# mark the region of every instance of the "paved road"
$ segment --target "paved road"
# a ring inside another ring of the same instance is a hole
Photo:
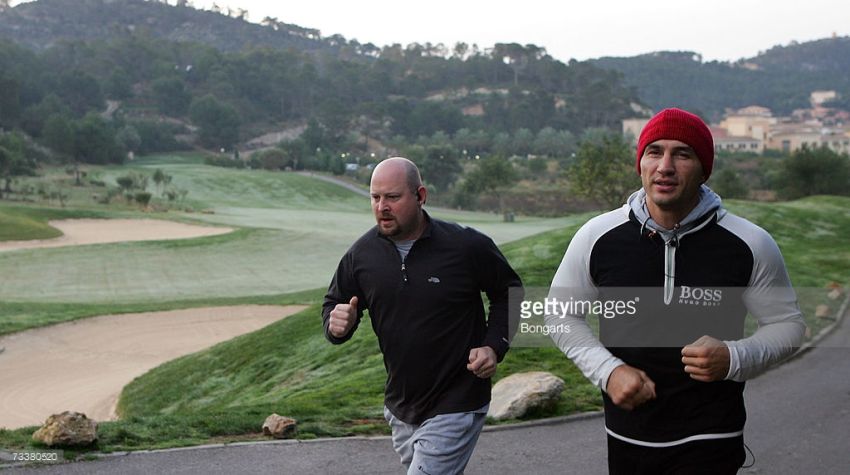
[[[746,394],[749,417],[745,438],[756,457],[755,465],[740,472],[746,474],[850,474],[850,323],[845,322],[816,347],[792,361],[748,383]],[[329,474],[346,473],[397,474],[400,466],[387,438],[356,438],[300,442],[290,441],[184,449],[110,456],[100,460],[34,469],[14,469],[4,473],[89,474],[226,474],[246,472],[276,474]],[[592,415],[484,431],[466,473],[491,475],[521,473],[546,474],[555,473],[606,474],[605,438],[602,418]]]

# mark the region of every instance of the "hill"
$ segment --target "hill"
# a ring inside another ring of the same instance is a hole
[[[320,39],[318,31],[268,19],[265,27],[245,21],[243,11],[207,11],[194,9],[184,1],[175,6],[160,1],[133,0],[40,0],[21,4],[0,13],[0,36],[12,39],[34,50],[46,50],[62,41],[80,41],[107,40],[136,33],[142,33],[158,38],[179,42],[192,42],[210,45],[222,51],[235,52],[248,48],[261,46],[284,49],[317,50],[335,49],[328,42]]]
[[[451,135],[463,128],[493,133],[528,129],[535,133],[545,127],[578,132],[588,127],[615,126],[638,105],[637,97],[622,85],[620,75],[582,63],[561,64],[536,45],[498,44],[485,50],[465,45],[397,44],[380,48],[336,35],[322,37],[319,32],[267,18],[260,26],[225,14],[143,0],[37,0],[0,12],[0,76],[0,126],[19,128],[58,153],[85,162],[119,161],[122,150],[143,153],[175,149],[175,138],[211,149],[230,148],[264,133],[311,123],[309,150],[367,151],[370,139],[385,142],[396,136],[412,141],[439,132]],[[114,137],[123,126],[131,124],[116,147],[101,146],[99,154],[67,139],[87,113],[98,113],[100,120],[90,119],[93,135]],[[46,127],[49,116],[56,116],[51,127]]]
[[[752,105],[768,107],[778,114],[790,114],[794,109],[809,107],[809,94],[815,90],[835,90],[845,98],[850,96],[850,37],[837,37],[802,43],[793,43],[786,46],[776,46],[754,57],[733,62],[703,61],[699,53],[665,51],[630,57],[606,57],[590,61],[596,66],[622,73],[627,85],[635,88],[639,97],[656,110],[668,106],[677,106],[697,111],[712,119],[718,119],[726,108],[740,108]]]
[[[850,36],[775,46],[754,57],[733,62],[703,61],[698,52],[664,51],[629,57],[607,57],[564,65],[535,45],[497,44],[487,50],[475,50],[466,45],[416,44],[379,47],[334,34],[324,37],[319,30],[266,17],[260,25],[245,21],[245,10],[200,11],[179,0],[176,6],[158,1],[132,0],[38,0],[0,11],[0,37],[53,58],[50,75],[81,69],[93,75],[104,98],[125,101],[125,111],[140,107],[198,126],[196,118],[188,117],[190,103],[208,94],[236,110],[238,129],[223,139],[201,141],[205,147],[226,148],[266,132],[314,120],[335,132],[326,145],[340,149],[348,131],[385,142],[396,134],[411,139],[441,131],[451,135],[463,127],[504,133],[526,128],[535,132],[546,126],[578,132],[588,127],[607,126],[617,128],[621,118],[643,114],[643,103],[655,109],[673,105],[695,110],[715,120],[727,109],[757,104],[783,115],[807,105],[812,90],[836,90],[844,97],[837,105],[850,105]],[[34,60],[13,51],[0,56],[24,61],[4,69],[0,77],[6,96],[21,88],[18,100],[0,98],[5,109],[0,116],[21,113],[45,97],[38,83],[28,84],[20,78],[37,78],[42,75],[29,66]],[[102,99],[89,101],[85,107],[72,100],[71,109],[103,110]],[[29,117],[27,131],[32,133],[38,118]],[[166,130],[164,135],[186,135],[185,130]],[[174,149],[173,141],[159,150]]]
[[[850,36],[823,39],[800,43],[795,41],[786,46],[778,45],[771,48],[755,57],[743,62],[754,64],[765,70],[782,71],[815,72],[823,74],[839,74],[846,75],[850,74]]]

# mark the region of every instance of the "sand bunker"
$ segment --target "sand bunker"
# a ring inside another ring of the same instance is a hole
[[[234,230],[230,227],[211,227],[187,224],[171,221],[151,219],[75,219],[49,221],[49,225],[62,231],[64,235],[58,238],[45,240],[15,241],[0,242],[0,251],[23,249],[41,248],[133,241],[183,239],[224,234]]]
[[[67,410],[82,412],[96,420],[114,419],[116,402],[122,388],[136,377],[165,362],[258,329],[305,308],[301,306],[246,306],[200,308],[162,312],[101,316],[40,328],[0,337],[0,347],[6,347],[0,354],[0,428],[15,428],[42,424],[49,415]]]

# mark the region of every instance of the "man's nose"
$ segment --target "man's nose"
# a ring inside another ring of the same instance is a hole
[[[669,152],[665,152],[659,162],[658,167],[658,171],[661,173],[671,173],[674,171],[673,162],[673,155]]]

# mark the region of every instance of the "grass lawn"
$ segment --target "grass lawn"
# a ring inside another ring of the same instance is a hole
[[[374,224],[367,199],[334,184],[292,173],[228,169],[204,165],[199,157],[163,156],[137,160],[125,167],[89,167],[89,176],[109,184],[130,171],[143,171],[149,175],[158,167],[173,177],[173,184],[189,189],[188,199],[196,209],[210,210],[205,213],[171,211],[167,213],[144,213],[120,202],[108,207],[89,201],[68,203],[82,208],[54,209],[0,204],[0,222],[9,222],[7,234],[21,240],[29,236],[54,237],[57,231],[47,225],[47,219],[78,217],[147,217],[246,228],[226,235],[188,240],[122,243],[17,251],[0,253],[0,301],[51,303],[127,303],[162,300],[194,300],[208,298],[272,295],[326,286],[339,259],[351,243]],[[491,235],[498,242],[506,242],[562,226],[573,218],[548,219],[522,218],[513,223],[505,223],[495,214],[436,210],[435,215],[469,224]],[[47,173],[47,177],[59,177],[53,186],[70,185],[70,178],[60,170]],[[151,183],[148,190],[157,192]]]
[[[114,314],[149,312],[213,306],[248,305],[270,305],[311,304],[321,302],[324,295],[324,289],[313,289],[306,291],[272,295],[259,295],[247,297],[228,297],[207,298],[200,300],[163,300],[129,303],[45,303],[0,301],[0,335],[7,334],[33,328],[95,316]]]
[[[25,211],[23,213],[20,209],[9,208],[7,209],[0,209],[0,240],[6,241],[21,240],[48,239],[61,236],[61,231],[51,227],[41,220],[35,218]]]
[[[11,205],[0,202],[0,241],[38,240],[55,238],[61,236],[61,231],[48,225],[48,221],[56,219],[91,218],[104,217],[104,214],[96,211],[41,208]]]
[[[101,180],[108,184],[114,184],[116,177],[126,175],[130,170],[141,171],[150,177],[157,168],[172,176],[172,186],[188,190],[187,201],[197,209],[224,207],[302,209],[340,211],[356,211],[366,206],[368,212],[368,200],[339,186],[294,173],[224,168],[205,165],[201,157],[162,155],[142,158],[121,166],[104,167],[96,171]],[[147,190],[159,196],[155,184],[150,179]]]
[[[230,303],[311,303],[317,305],[260,330],[157,367],[126,386],[118,405],[122,421],[101,423],[97,449],[105,451],[187,445],[213,441],[256,439],[264,418],[273,411],[299,419],[299,438],[387,432],[381,413],[385,373],[376,342],[367,321],[346,345],[334,346],[324,341],[317,304],[342,252],[372,223],[365,199],[345,190],[342,198],[310,197],[317,180],[284,173],[214,169],[189,158],[175,161],[160,157],[133,163],[137,168],[162,168],[189,190],[195,207],[213,210],[213,214],[171,213],[167,216],[244,227],[232,234],[190,240],[100,245],[13,252],[0,255],[0,332],[104,313],[166,309]],[[833,280],[846,286],[850,257],[846,236],[850,233],[850,198],[816,197],[794,202],[772,204],[730,201],[728,208],[768,229],[779,242],[795,285],[822,288]],[[437,214],[475,226],[501,242],[504,253],[528,286],[547,287],[573,234],[593,213],[551,220],[523,218],[516,223],[501,223],[498,215],[446,211]],[[542,416],[600,408],[599,394],[556,349],[548,348],[516,348],[509,353],[496,377],[529,370],[549,370],[566,380],[567,386],[558,408]],[[25,447],[33,428],[0,431],[0,447]],[[100,170],[105,178],[127,172],[118,168]],[[28,211],[22,215],[36,222],[45,220]],[[296,295],[282,295],[298,288],[306,291]]]

